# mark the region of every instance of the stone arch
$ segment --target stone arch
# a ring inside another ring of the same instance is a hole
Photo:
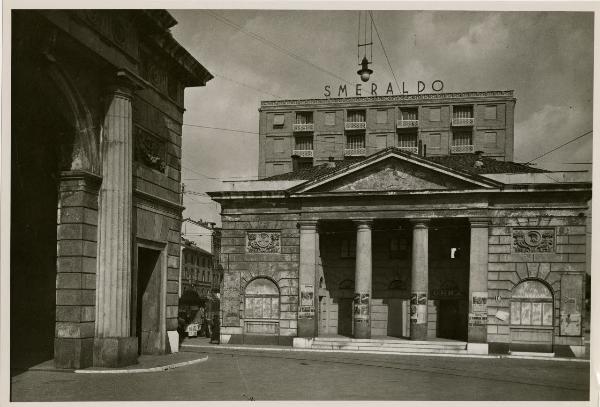
[[[554,325],[554,302],[556,295],[551,285],[545,281],[538,278],[527,278],[514,285],[511,291],[510,308],[510,324],[513,326],[537,326],[535,325],[551,327]]]

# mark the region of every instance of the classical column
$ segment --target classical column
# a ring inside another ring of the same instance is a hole
[[[315,314],[316,304],[315,294],[317,254],[317,221],[300,221],[298,224],[300,231],[300,249],[299,280],[299,297],[297,333],[297,337],[315,337],[316,333],[318,319]]]
[[[470,220],[470,261],[469,284],[469,313],[468,336],[469,348],[473,350],[477,349],[483,353],[487,353],[487,299],[488,295],[487,291],[488,279],[488,219],[474,218]]]
[[[96,316],[94,350],[94,366],[122,366],[137,363],[137,337],[131,337],[130,323],[132,244],[132,90],[128,83],[122,82],[117,84],[111,89],[108,108],[103,124],[102,143],[102,183],[99,193],[98,240],[96,292]]]
[[[411,299],[410,322],[410,338],[413,340],[425,340],[427,337],[427,311],[428,289],[428,221],[421,219],[412,220],[413,226],[412,257],[411,266]]]
[[[371,337],[370,312],[370,304],[372,273],[372,220],[360,220],[355,222],[357,226],[356,247],[355,291],[353,305],[353,312],[354,338],[366,339]]]

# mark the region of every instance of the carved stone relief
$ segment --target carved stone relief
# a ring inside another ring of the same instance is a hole
[[[266,232],[247,232],[247,240],[246,249],[247,253],[281,253],[280,236],[280,232]]]
[[[147,166],[161,172],[165,172],[166,164],[165,158],[166,154],[166,149],[165,142],[136,126],[136,130],[134,140],[135,160],[142,163]]]
[[[555,248],[554,243],[555,229],[513,229],[512,233],[513,241],[513,251],[519,253],[543,253],[554,252]]]

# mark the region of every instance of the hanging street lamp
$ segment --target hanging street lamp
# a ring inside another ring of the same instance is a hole
[[[372,19],[368,19],[368,11],[359,11],[358,26],[357,55],[357,59],[360,60],[361,52],[361,48],[363,48],[363,56],[362,60],[358,65],[362,67],[357,72],[363,82],[367,82],[373,72],[373,70],[369,68],[369,64],[372,64],[373,59],[372,52],[372,37],[373,23]],[[369,27],[369,39],[367,39],[367,27]],[[369,52],[371,62],[367,56],[367,52]],[[361,14],[364,14],[364,19],[361,19]],[[361,38],[362,37],[363,41],[361,44]]]
[[[367,82],[370,78],[370,76],[373,72],[368,66],[370,63],[366,57],[365,55],[362,60],[361,65],[362,65],[361,69],[357,71],[357,73],[360,77],[363,82]]]

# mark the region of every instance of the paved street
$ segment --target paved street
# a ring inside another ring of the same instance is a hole
[[[325,353],[241,350],[207,349],[209,361],[164,372],[132,374],[82,374],[42,371],[28,371],[12,378],[12,400],[17,401],[202,400],[480,400],[587,400],[589,391],[589,363],[534,360],[375,355],[358,355]]]

